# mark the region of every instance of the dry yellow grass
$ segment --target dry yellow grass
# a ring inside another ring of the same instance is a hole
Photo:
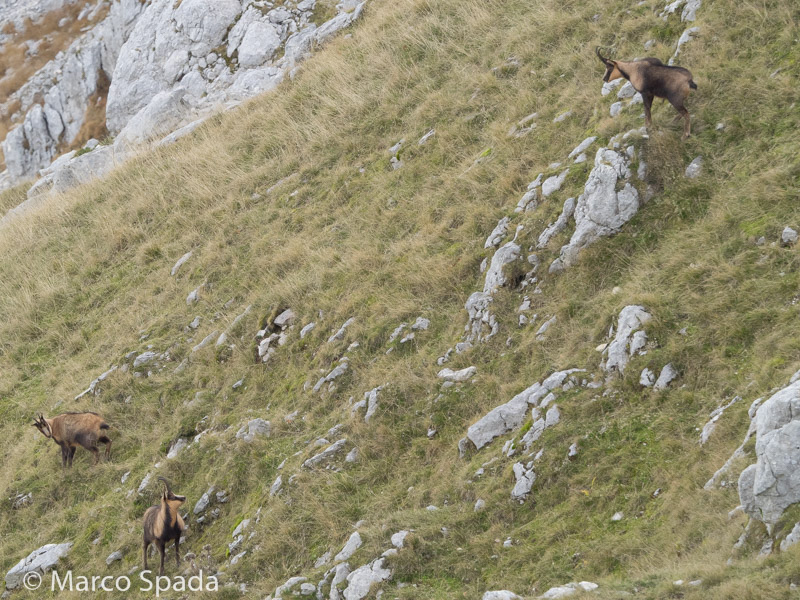
[[[213,525],[191,529],[186,548],[196,552],[210,543],[214,568],[224,564],[232,527],[262,507],[256,547],[225,576],[262,598],[291,575],[319,575],[312,562],[329,548],[337,552],[360,518],[366,545],[351,563],[360,565],[383,552],[396,529],[414,527],[410,549],[391,561],[396,580],[417,585],[386,590],[396,598],[479,598],[486,589],[510,589],[531,598],[555,584],[586,579],[600,582],[600,598],[783,598],[800,579],[794,553],[772,557],[766,567],[748,554],[725,566],[744,522],[726,516],[738,500],[733,489],[707,494],[701,486],[739,442],[746,426],[746,401],[728,412],[707,448],[697,446],[697,429],[722,400],[741,393],[748,401],[785,382],[800,362],[795,294],[800,281],[796,251],[753,243],[761,234],[774,241],[785,224],[797,223],[795,113],[797,46],[791,44],[796,9],[789,3],[704,5],[698,24],[706,31],[681,54],[701,88],[689,102],[697,134],[684,145],[667,107],[655,107],[657,129],[642,147],[657,195],[618,236],[597,243],[562,277],[543,274],[534,312],[559,318],[544,344],[515,322],[522,292],[502,289],[494,301],[503,334],[448,363],[454,368],[478,365],[476,382],[440,396],[436,358],[460,339],[466,319],[463,301],[483,284],[478,270],[487,233],[512,210],[528,182],[590,134],[607,139],[641,123],[634,109],[613,120],[599,92],[602,69],[591,54],[596,44],[615,45],[619,56],[636,56],[647,39],[658,38],[657,55],[665,60],[683,27],[653,15],[656,5],[631,8],[622,2],[412,1],[372,3],[350,39],[336,39],[275,93],[212,120],[187,140],[143,155],[106,178],[51,201],[0,231],[0,498],[32,489],[36,502],[24,512],[0,512],[0,572],[43,543],[74,540],[69,564],[86,571],[102,569],[107,554],[121,548],[126,557],[111,570],[125,572],[138,562],[138,520],[151,497],[124,496],[158,462],[191,504],[212,484],[230,490],[231,500]],[[644,303],[655,317],[647,332],[657,345],[633,361],[625,378],[611,383],[609,397],[581,389],[558,397],[564,420],[546,433],[532,501],[522,506],[510,502],[511,460],[501,459],[477,480],[475,470],[500,451],[500,441],[462,461],[456,458],[457,441],[476,418],[558,367],[598,369],[595,349],[622,306]],[[77,457],[73,472],[61,475],[54,449],[27,426],[31,413],[96,409],[120,431],[115,460],[92,470]],[[286,305],[317,326],[305,340],[292,339],[266,367],[253,362],[254,334],[266,314]],[[299,466],[315,450],[307,445],[337,423],[362,455],[360,463],[341,472],[308,473]],[[72,400],[97,374],[150,344],[176,359],[150,379],[117,373],[102,385],[100,396]],[[580,194],[587,170],[573,169],[562,191],[533,212],[513,217],[526,250],[568,196]],[[661,396],[639,390],[638,371],[668,362],[681,369],[680,386]],[[332,367],[354,339],[361,347],[349,352],[351,369],[334,394],[314,395],[302,389]],[[253,304],[227,354],[208,348],[190,356],[193,345]],[[399,322],[431,317],[432,329],[387,355],[387,338]],[[388,382],[374,421],[352,417],[347,399]],[[274,435],[249,447],[232,439],[240,425],[256,415],[273,421]],[[163,457],[170,442],[201,427],[220,431],[170,462]],[[540,113],[535,131],[523,138],[508,138],[509,126],[534,111]],[[281,499],[267,493],[285,458],[284,477],[299,475]],[[704,177],[686,181],[682,169],[697,153],[706,157]],[[788,67],[773,79],[742,78],[742,65],[759,72],[777,63]],[[387,149],[403,137],[403,169],[392,171]],[[351,315],[357,318],[341,345],[325,341]],[[169,268],[190,248],[194,255],[174,278]],[[674,579],[705,579],[698,589],[673,588]],[[567,232],[539,255],[548,265]],[[186,294],[205,282],[199,303],[187,307]],[[573,441],[581,446],[576,462],[563,458]],[[196,334],[183,329],[197,314],[203,319]],[[433,126],[437,134],[423,147],[415,142]],[[574,116],[556,125],[552,118],[570,108]],[[487,500],[487,512],[473,513],[476,498]],[[191,359],[183,374],[172,371],[185,356]],[[608,520],[617,509],[627,515],[619,525]],[[296,410],[304,417],[287,424],[282,417]],[[296,176],[266,195],[274,183],[296,172]],[[121,494],[119,477],[132,473]]]

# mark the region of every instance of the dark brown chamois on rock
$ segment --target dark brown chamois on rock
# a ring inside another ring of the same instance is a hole
[[[84,412],[82,413],[67,413],[48,419],[39,414],[33,425],[44,435],[51,439],[61,447],[63,467],[72,466],[74,455],[77,447],[81,446],[94,454],[94,464],[98,464],[99,456],[98,443],[105,443],[105,458],[110,460],[110,455],[112,443],[105,432],[111,427],[100,416],[92,412]]]
[[[179,547],[180,539],[185,527],[184,521],[178,511],[179,507],[185,502],[185,496],[178,496],[171,491],[169,482],[164,477],[158,477],[164,486],[160,504],[152,506],[145,512],[143,519],[143,569],[147,571],[147,551],[150,544],[154,543],[160,552],[160,564],[159,575],[163,575],[165,554],[165,549],[168,542],[174,539],[175,545],[176,566],[180,567]]]
[[[623,77],[630,81],[635,90],[641,94],[645,111],[645,118],[647,127],[651,127],[651,107],[654,97],[664,98],[668,100],[684,119],[684,132],[683,139],[688,138],[691,132],[690,115],[684,104],[691,90],[697,88],[690,71],[685,68],[665,65],[657,58],[645,58],[633,61],[619,61],[611,60],[602,56],[599,47],[595,50],[598,57],[606,67],[606,71],[602,81],[607,82]]]

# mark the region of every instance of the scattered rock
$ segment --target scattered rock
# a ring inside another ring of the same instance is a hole
[[[512,592],[505,590],[501,590],[499,591],[488,591],[483,594],[482,600],[523,600],[522,597],[517,595]]]
[[[800,386],[800,379],[778,391],[756,409],[752,418],[756,437],[755,452],[757,461],[742,472],[738,484],[740,500],[745,512],[755,519],[771,525],[778,521],[786,508],[800,501],[800,470],[796,469],[800,461]]]
[[[473,377],[477,372],[477,368],[473,366],[456,371],[449,368],[447,368],[440,370],[437,375],[441,379],[457,383],[461,383],[466,381]]]
[[[72,542],[57,544],[47,544],[33,551],[26,557],[22,559],[6,573],[5,582],[7,590],[12,590],[17,588],[22,583],[24,578],[27,573],[34,572],[43,575],[56,566],[60,558],[66,555],[72,546]]]
[[[535,482],[536,476],[533,468],[527,468],[521,463],[515,463],[512,468],[515,476],[516,482],[511,494],[512,499],[521,501],[525,499],[530,492],[533,484]]]
[[[606,349],[607,358],[603,369],[609,373],[616,369],[620,374],[623,374],[631,355],[629,349],[634,333],[641,329],[652,317],[643,306],[636,305],[628,305],[621,310],[618,319],[616,336]]]
[[[498,223],[487,239],[484,246],[485,249],[492,247],[498,246],[506,235],[508,230],[509,217],[503,217]]]
[[[313,468],[331,460],[345,447],[347,440],[343,438],[332,444],[322,452],[306,460],[303,464],[304,467],[309,468]]]
[[[585,582],[574,583],[570,583],[563,586],[559,586],[551,588],[538,598],[548,600],[562,598],[571,596],[581,591],[585,591],[587,592],[596,590],[599,586],[593,582]]]
[[[487,270],[483,292],[485,294],[491,294],[498,288],[503,286],[507,281],[504,271],[504,267],[508,264],[520,258],[521,247],[512,241],[506,244],[496,251]]]
[[[243,439],[246,443],[250,443],[258,436],[270,437],[271,427],[270,422],[261,418],[257,418],[250,421],[239,429],[236,435],[236,439]]]
[[[340,329],[328,339],[329,343],[342,340],[344,338],[347,328],[356,320],[352,317],[347,319]]]
[[[639,381],[640,385],[644,387],[652,387],[656,380],[655,374],[648,367],[642,370]]]
[[[372,562],[357,569],[347,576],[348,585],[343,594],[345,600],[361,600],[368,595],[373,585],[390,579],[392,574],[390,569],[384,567],[385,558],[378,558]]]
[[[795,244],[798,240],[798,232],[792,228],[787,225],[783,230],[781,236],[781,241],[782,245],[786,246],[790,246]]]
[[[569,169],[563,171],[560,175],[550,177],[544,181],[541,188],[543,197],[548,197],[552,194],[560,189],[569,172]]]
[[[696,178],[701,174],[703,166],[703,160],[702,156],[699,156],[694,159],[691,162],[686,168],[685,172],[685,176],[692,179]]]
[[[192,256],[192,251],[189,251],[182,256],[174,265],[171,270],[171,276],[175,276],[182,265],[189,260]]]
[[[334,558],[334,562],[343,562],[348,560],[363,544],[360,534],[358,532],[354,532],[349,538],[342,549]]]
[[[537,406],[539,402],[554,390],[563,386],[571,374],[584,371],[580,369],[570,369],[559,371],[552,374],[540,383],[536,383],[515,396],[508,402],[495,408],[474,424],[469,427],[466,438],[473,443],[476,448],[480,449],[497,437],[521,427],[525,419],[529,406]]]
[[[678,375],[671,363],[664,366],[653,388],[654,390],[659,391],[666,390],[669,385]]]
[[[168,452],[166,458],[168,459],[172,459],[176,458],[179,453],[185,448],[189,445],[187,439],[183,438],[180,438],[173,443]]]
[[[602,147],[596,154],[594,165],[587,179],[583,193],[578,197],[575,209],[575,230],[568,244],[561,248],[560,255],[550,267],[551,272],[557,272],[574,263],[580,250],[592,244],[602,237],[613,235],[639,211],[639,192],[627,181],[631,176],[630,159],[626,154]],[[620,190],[617,182],[624,182]]]
[[[407,537],[410,532],[407,530],[401,530],[391,536],[391,542],[394,547],[400,549],[404,547],[406,537]]]
[[[122,560],[123,556],[122,552],[120,551],[116,551],[112,553],[106,558],[106,564],[110,566],[113,562],[117,561]]]

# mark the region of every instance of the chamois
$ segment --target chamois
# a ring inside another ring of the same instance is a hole
[[[185,496],[178,496],[171,491],[169,482],[164,477],[158,477],[164,486],[160,504],[149,507],[143,516],[143,556],[144,570],[147,570],[147,551],[150,544],[154,542],[160,553],[160,566],[159,575],[163,575],[164,568],[165,550],[167,543],[171,540],[175,541],[176,566],[180,567],[179,549],[180,537],[185,528],[183,519],[177,510],[185,501]]]
[[[651,127],[651,107],[654,97],[666,98],[684,119],[684,139],[689,138],[691,127],[689,113],[684,104],[691,90],[697,88],[690,71],[685,68],[665,65],[657,58],[645,58],[634,61],[617,61],[604,58],[597,47],[596,54],[606,67],[606,72],[603,78],[604,83],[623,77],[631,83],[635,90],[641,94],[644,106],[646,126]]]
[[[72,466],[74,456],[77,446],[81,446],[94,454],[94,466],[99,460],[98,443],[105,443],[105,459],[109,461],[112,442],[105,433],[110,427],[102,417],[92,412],[84,412],[82,413],[67,413],[48,419],[40,413],[33,424],[46,437],[51,439],[61,447],[62,463],[63,468]]]

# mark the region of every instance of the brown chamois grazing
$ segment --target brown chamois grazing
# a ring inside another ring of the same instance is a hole
[[[93,453],[95,466],[99,460],[98,442],[105,444],[105,456],[106,460],[110,459],[112,441],[108,437],[106,432],[110,427],[102,417],[92,412],[84,412],[82,413],[65,413],[49,419],[45,417],[40,413],[33,425],[46,437],[51,439],[60,446],[62,455],[62,467],[71,467],[76,449],[79,445]]]
[[[178,511],[179,507],[185,502],[185,496],[178,496],[171,491],[169,482],[164,477],[158,477],[164,486],[160,504],[152,506],[145,512],[143,519],[143,568],[147,571],[147,551],[150,544],[154,543],[160,552],[160,564],[159,575],[163,575],[165,554],[165,549],[168,542],[174,539],[175,547],[176,566],[180,567],[179,548],[180,538],[185,528],[184,521]]]
[[[596,51],[598,57],[606,67],[606,71],[602,81],[607,82],[623,77],[630,81],[635,90],[641,94],[645,111],[646,126],[649,128],[651,124],[651,107],[654,97],[664,98],[668,100],[684,119],[684,132],[683,139],[688,138],[691,132],[690,115],[684,104],[691,90],[697,88],[690,71],[685,68],[665,65],[657,58],[645,58],[634,61],[617,61],[602,57],[599,46]]]

